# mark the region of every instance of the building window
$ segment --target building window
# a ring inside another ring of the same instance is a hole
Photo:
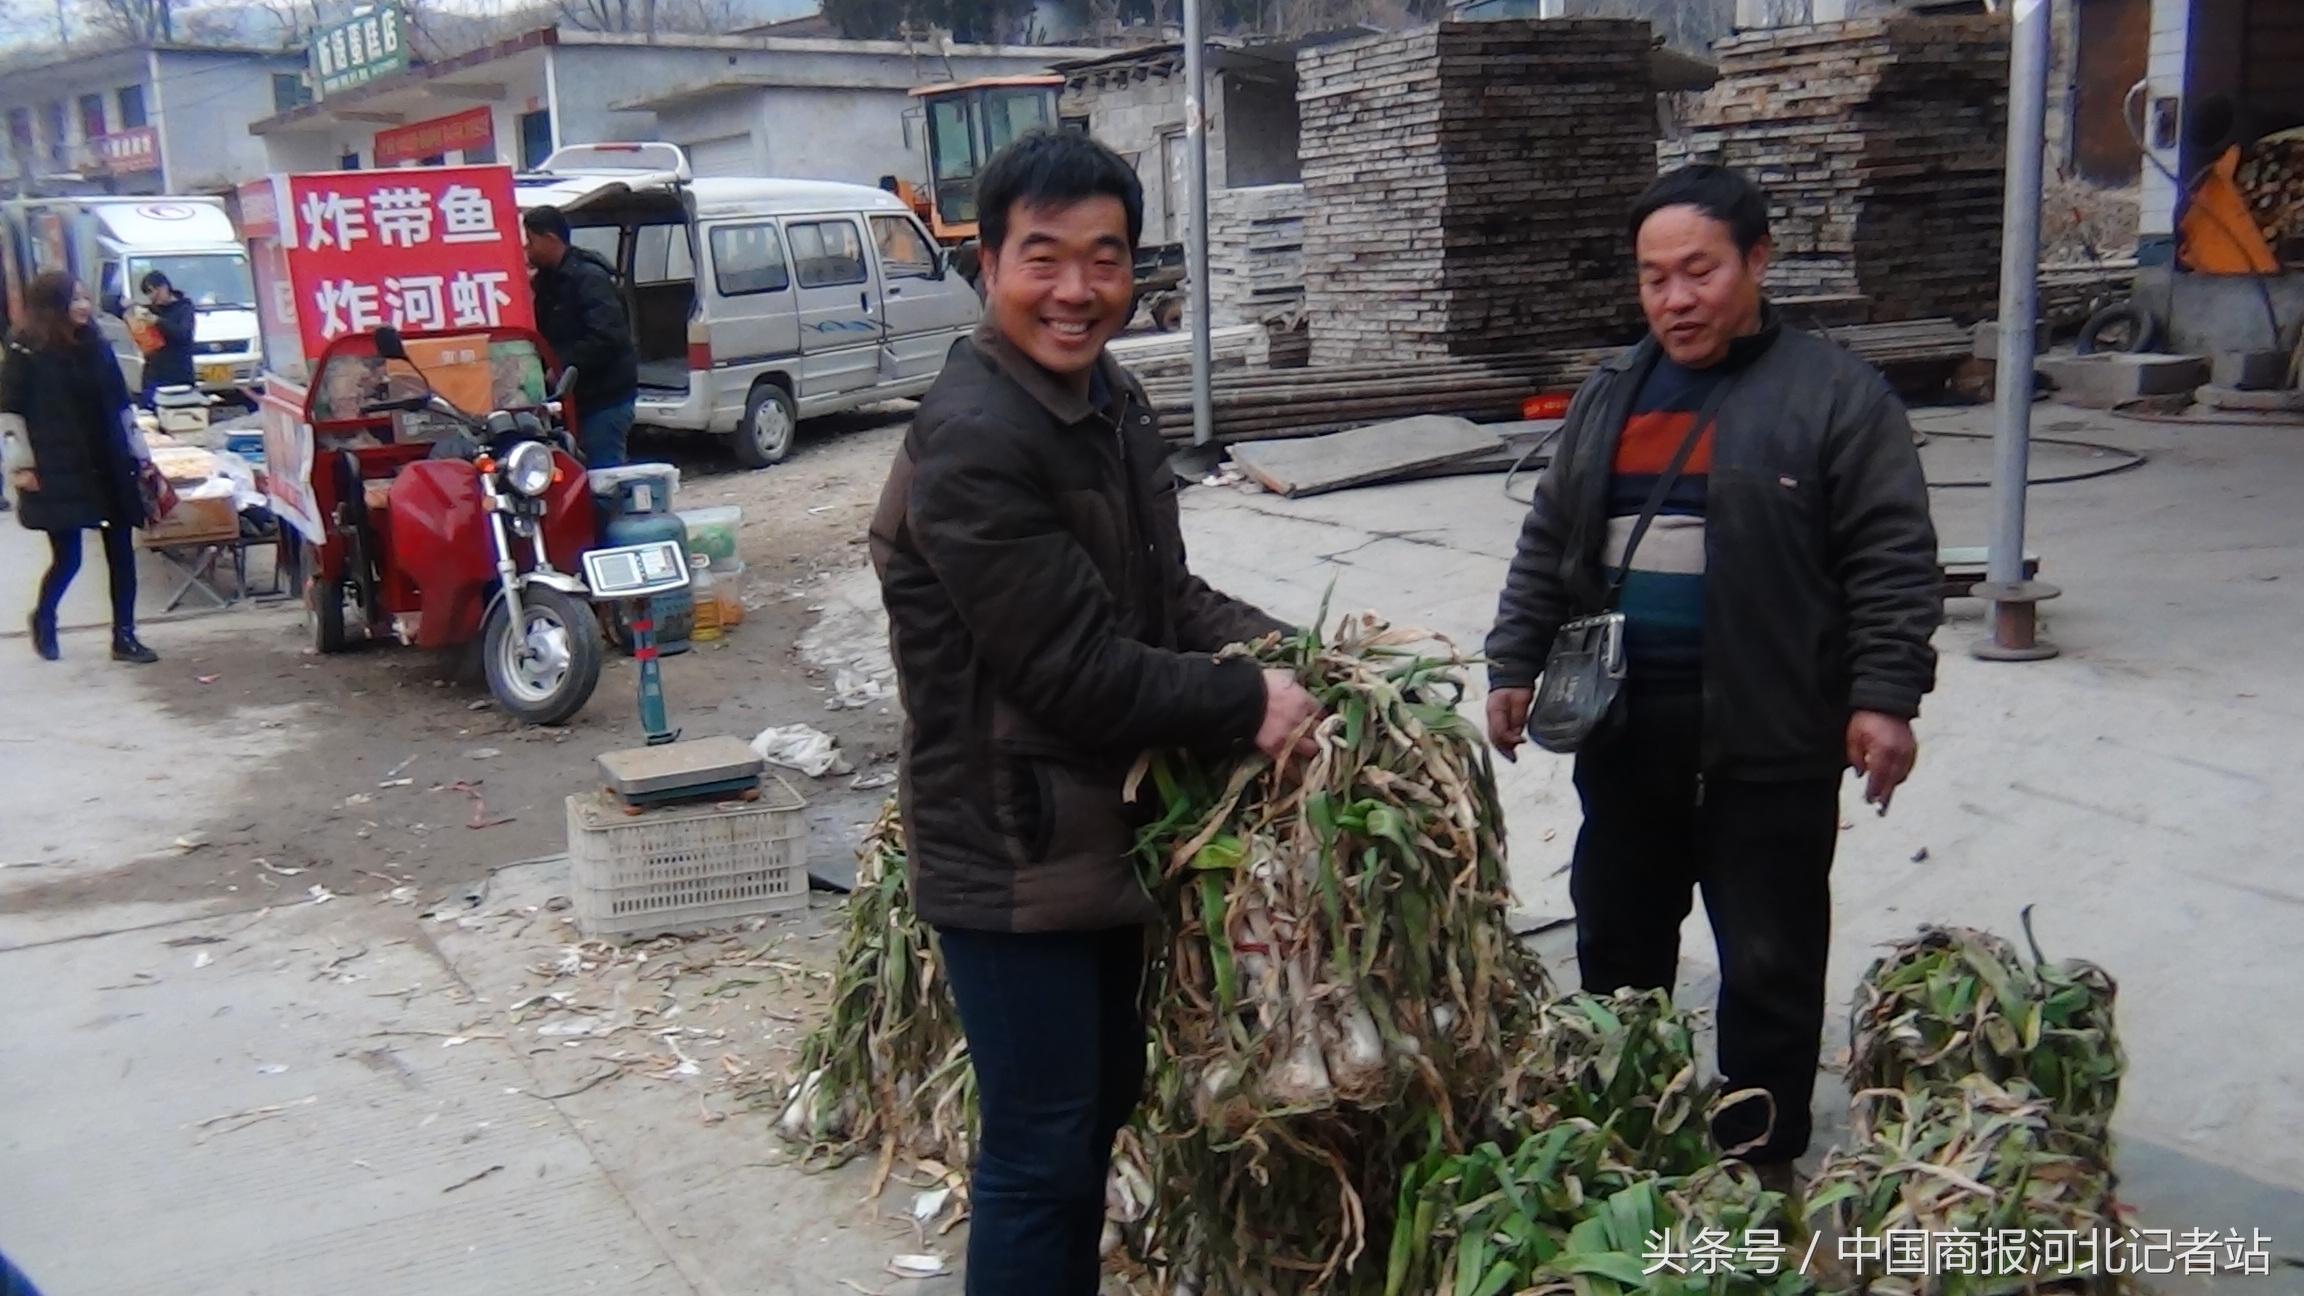
[[[552,151],[552,122],[549,110],[540,110],[523,114],[518,119],[520,162],[521,169],[533,171],[541,167]]]
[[[8,114],[8,135],[14,161],[20,170],[29,168],[37,152],[31,113],[28,108],[12,108]]]
[[[78,105],[81,128],[85,140],[92,141],[108,134],[104,97],[100,94],[87,94],[79,97]]]
[[[275,111],[282,113],[288,112],[312,102],[312,95],[301,74],[275,72],[271,77]]]
[[[119,88],[117,93],[120,127],[123,131],[136,129],[148,125],[148,120],[143,86],[138,85]]]
[[[69,141],[68,112],[66,104],[60,100],[51,102],[45,106],[45,122],[46,138],[44,142],[51,163],[61,166],[67,158]]]

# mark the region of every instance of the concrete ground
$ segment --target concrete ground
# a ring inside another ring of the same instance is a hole
[[[0,1245],[54,1296],[168,1289],[250,1293],[586,1290],[712,1293],[951,1290],[951,1279],[901,1283],[885,1267],[896,1253],[959,1254],[960,1236],[922,1236],[900,1219],[911,1193],[863,1205],[872,1167],[803,1175],[752,1106],[812,1014],[827,908],[720,944],[588,963],[553,901],[567,891],[547,837],[459,833],[422,857],[361,863],[349,824],[300,873],[250,863],[242,824],[274,830],[281,784],[341,777],[338,799],[377,774],[326,763],[344,717],[304,696],[203,708],[170,704],[155,677],[112,665],[94,632],[68,638],[66,662],[36,669],[19,637],[0,640],[0,984],[14,986],[0,1084]],[[2304,441],[2295,430],[2143,424],[2043,406],[2035,429],[2147,450],[2145,469],[2034,492],[2031,544],[2066,597],[2048,607],[2059,660],[2011,667],[1969,659],[1981,608],[1955,603],[1918,774],[1883,821],[1848,790],[1831,993],[1841,1003],[1877,947],[1925,922],[1971,923],[2013,935],[2028,902],[2048,954],[2100,961],[2117,976],[2131,1070],[2118,1121],[2123,1194],[2147,1225],[2265,1231],[2279,1255],[2304,1253],[2303,1045],[2285,975],[2304,950],[2292,848],[2304,811],[2281,793],[2304,695],[2289,663],[2304,613],[2280,588],[2304,578]],[[1369,608],[1479,645],[1522,510],[1482,476],[1286,501],[1219,488],[1186,492],[1186,526],[1199,572],[1287,617]],[[885,667],[875,596],[859,550],[842,541],[790,571],[803,662],[760,650],[689,663],[674,696],[720,672]],[[1502,771],[1517,887],[1528,910],[1566,915],[1564,866],[1576,819],[1565,763],[1536,753]],[[165,624],[147,636],[176,663],[293,656],[292,613],[238,613]],[[463,713],[462,694],[409,688],[357,721],[386,766]],[[855,481],[830,523],[854,528],[896,430],[877,427],[821,461]],[[1936,495],[1946,543],[1985,539],[1985,493],[1952,488]],[[40,563],[35,539],[0,518],[0,592],[24,589]],[[819,858],[846,851],[864,800],[841,791],[814,827]],[[2304,1292],[2304,1268],[2264,1278],[2155,1283],[2166,1291]],[[1925,453],[1939,481],[1981,473],[1982,445],[1939,438]],[[1714,965],[1699,914],[1685,943],[1688,988],[1703,995]],[[1921,421],[1937,432],[1987,426],[1980,411],[1928,411]],[[2109,462],[2043,447],[2042,474]],[[535,779],[588,760],[544,747]],[[102,623],[100,568],[80,590],[90,620]],[[760,682],[752,699],[812,696],[808,687]],[[171,849],[188,825],[217,835]],[[780,490],[808,482],[805,452]],[[1543,942],[1562,973],[1561,932]]]
[[[2020,939],[2019,911],[2029,903],[2046,953],[2100,962],[2120,981],[2119,1020],[2131,1066],[2117,1119],[2124,1195],[2155,1226],[2264,1228],[2289,1256],[2304,1256],[2303,1036],[2272,1024],[2297,1020],[2296,997],[2281,975],[2304,955],[2304,886],[2293,869],[2304,801],[2288,794],[2304,691],[2293,661],[2304,609],[2286,589],[2304,579],[2304,429],[2154,424],[2041,405],[2034,432],[2145,451],[2146,467],[2093,481],[2033,489],[2028,544],[2064,597],[2045,606],[2044,633],[2064,650],[2056,661],[2019,665],[1981,663],[1966,650],[1984,632],[1981,603],[1954,602],[1938,639],[1941,682],[1920,723],[1921,764],[1885,819],[1872,815],[1852,778],[1843,792],[1846,833],[1836,870],[1832,1003],[1842,1006],[1878,947],[1931,922],[1983,927]],[[1442,480],[1293,500],[1221,489],[1188,492],[1193,567],[1221,587],[1290,619],[1363,608],[1436,630],[1476,653],[1488,627],[1524,507],[1505,498],[1495,477]],[[1566,870],[1578,818],[1568,762],[1531,749],[1501,773],[1517,894],[1536,913],[1569,914]],[[1983,544],[1989,536],[1989,491],[1942,488],[1932,496],[1943,544]],[[1923,453],[1933,481],[1988,477],[1989,443],[1938,435]],[[1690,986],[1711,983],[1717,970],[1700,907],[1684,932],[1683,967]],[[2035,478],[2108,467],[2116,457],[2044,445],[2034,456]],[[1989,432],[1990,410],[1923,409],[1915,421],[1930,433]],[[2264,1290],[2304,1291],[2304,1269],[2288,1268]],[[1841,1097],[1825,1084],[1818,1115],[1833,1118]]]

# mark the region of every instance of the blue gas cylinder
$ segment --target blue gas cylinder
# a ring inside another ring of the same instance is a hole
[[[679,543],[683,557],[687,552],[687,527],[671,510],[670,493],[646,478],[626,477],[613,483],[600,498],[603,505],[602,545],[612,547],[667,540]],[[694,621],[694,605],[690,591],[682,589],[650,599],[659,653],[670,656],[689,650]]]

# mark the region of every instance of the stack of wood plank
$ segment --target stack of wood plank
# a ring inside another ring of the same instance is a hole
[[[1315,365],[1504,354],[1614,334],[1635,317],[1623,222],[1630,205],[1650,179],[1656,127],[1646,23],[1620,20],[1458,22],[1323,46],[1298,55],[1300,151],[1308,213],[1304,233],[1305,296]]]
[[[2038,282],[2040,318],[2059,331],[2081,325],[2099,306],[2130,295],[2137,271],[2137,262],[2133,257],[2087,264],[2042,265]]]
[[[1355,365],[1318,364],[1289,371],[1235,370],[1212,375],[1215,439],[1225,443],[1316,435],[1414,415],[1457,415],[1480,423],[1517,420],[1529,396],[1574,389],[1617,349],[1576,348],[1497,356]],[[1949,369],[1971,355],[1970,331],[1945,318],[1834,328],[1829,335],[1911,389],[1940,386]],[[1146,389],[1170,440],[1189,441],[1192,430],[1192,398],[1189,377],[1147,379]]]
[[[1666,169],[1690,161],[1718,161],[1745,171],[1769,192],[1776,258],[1769,285],[1778,294],[1860,294],[1873,302],[1873,320],[1896,320],[1942,315],[1969,322],[1992,314],[1997,291],[2008,68],[2008,28],[2005,18],[1988,16],[1903,16],[1758,30],[1726,39],[1715,47],[1721,78],[1697,108],[1692,131],[1658,150]]]
[[[1304,190],[1300,183],[1215,190],[1211,195],[1209,254],[1211,309],[1219,325],[1258,324],[1300,315],[1304,300],[1303,244],[1306,206]]]

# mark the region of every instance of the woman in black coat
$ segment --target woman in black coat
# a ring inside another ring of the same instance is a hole
[[[83,529],[100,529],[109,572],[113,610],[113,658],[145,664],[158,659],[135,635],[136,574],[132,531],[147,520],[139,478],[144,453],[141,436],[134,430],[129,394],[115,356],[91,322],[93,307],[83,286],[68,274],[53,272],[36,277],[25,292],[25,324],[9,342],[0,376],[0,420],[10,441],[7,462],[23,526],[47,532],[53,556],[29,622],[34,649],[46,660],[58,659],[57,608],[81,564]]]

